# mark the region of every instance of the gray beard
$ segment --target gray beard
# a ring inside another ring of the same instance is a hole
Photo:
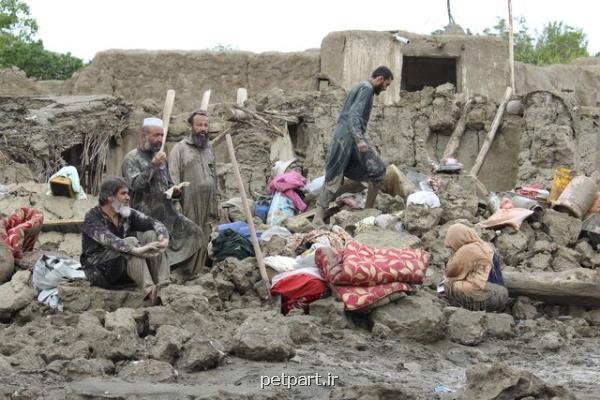
[[[162,144],[152,144],[149,142],[145,142],[143,146],[143,150],[152,153],[150,154],[154,154],[160,151],[161,145]]]
[[[116,201],[113,201],[111,205],[112,209],[122,217],[124,218],[128,218],[129,217],[131,213],[131,209],[130,207],[115,200]]]
[[[200,148],[204,148],[207,146],[208,140],[208,135],[192,133],[192,140],[195,146],[199,147]]]

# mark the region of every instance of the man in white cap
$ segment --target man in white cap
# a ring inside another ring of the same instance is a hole
[[[202,265],[200,261],[203,233],[202,228],[177,211],[173,202],[165,196],[165,192],[174,185],[169,173],[166,154],[160,150],[164,137],[164,132],[162,120],[155,118],[146,118],[143,123],[142,134],[138,148],[131,151],[124,157],[122,168],[122,174],[131,190],[131,206],[139,211],[160,221],[167,227],[170,237],[169,246],[167,250],[167,256],[170,267],[179,269],[184,278],[190,278],[197,274]]]
[[[183,182],[191,182],[191,186],[187,187],[180,198],[183,214],[202,228],[205,235],[201,250],[200,262],[203,266],[205,262],[210,229],[210,220],[218,219],[218,197],[217,176],[215,162],[215,158],[212,147],[209,141],[209,121],[208,114],[203,110],[197,110],[192,113],[188,119],[191,130],[190,135],[179,142],[170,150],[169,167],[172,180],[176,184]]]

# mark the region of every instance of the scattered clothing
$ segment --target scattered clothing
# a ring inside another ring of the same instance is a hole
[[[383,304],[383,299],[397,292],[411,292],[415,290],[414,285],[422,284],[426,272],[429,266],[431,257],[429,253],[420,249],[374,249],[352,240],[344,249],[337,249],[325,247],[317,249],[315,260],[326,280],[331,285],[333,292],[344,302],[346,310],[356,310]]]
[[[153,153],[149,151],[143,151],[139,149],[134,149],[125,156],[122,167],[122,175],[130,187],[131,207],[163,223],[168,230],[170,239],[167,251],[168,262],[171,266],[181,263],[183,268],[193,275],[201,266],[196,253],[200,251],[203,241],[203,233],[202,228],[176,210],[174,203],[166,198],[164,192],[173,185],[166,162],[156,169],[152,163]]]
[[[508,225],[512,227],[516,230],[519,230],[524,220],[525,220],[534,213],[534,211],[522,208],[501,208],[487,219],[477,224],[479,226],[485,228],[494,228]]]
[[[285,219],[292,217],[296,214],[296,209],[292,201],[288,197],[283,194],[278,192],[273,197],[267,218],[267,224],[274,226],[280,225]]]
[[[308,207],[296,191],[296,190],[305,186],[306,182],[306,178],[296,171],[290,171],[277,176],[269,183],[268,188],[269,192],[273,193],[277,192],[281,193],[290,199],[298,210],[303,211]]]
[[[307,310],[309,304],[328,295],[329,293],[328,287],[319,270],[314,267],[296,269],[289,272],[281,273],[273,277],[271,291],[272,295],[282,295],[282,301],[281,310],[284,315],[288,314],[291,309],[297,308]]]
[[[293,271],[297,266],[296,260],[294,258],[285,256],[266,256],[264,260],[265,265],[280,273],[283,272]]]
[[[262,232],[260,239],[263,242],[268,242],[274,236],[279,236],[284,238],[292,236],[292,233],[286,228],[278,226],[273,226],[268,229],[267,230]]]
[[[81,268],[81,264],[75,260],[65,256],[42,255],[35,265],[32,278],[32,283],[35,288],[39,290],[38,301],[56,310],[62,311],[63,307],[60,301],[57,286],[62,279],[85,279],[86,275]]]
[[[42,211],[32,208],[22,207],[2,221],[5,232],[0,232],[0,239],[6,243],[13,254],[15,259],[21,258],[24,252],[33,250],[34,245],[36,241],[44,221],[44,215]]]
[[[52,191],[50,183],[54,178],[59,177],[65,177],[69,179],[73,192],[77,200],[83,200],[87,199],[87,195],[81,185],[77,169],[73,166],[65,166],[58,171],[49,178],[48,183],[48,190],[45,195],[52,195]]]
[[[233,257],[241,260],[250,257],[254,257],[255,253],[251,242],[241,235],[230,229],[225,229],[223,232],[219,233],[218,237],[212,240],[211,245],[211,250],[214,260],[218,262],[222,261],[229,257]]]
[[[220,233],[228,229],[230,229],[237,233],[241,235],[249,241],[251,241],[251,234],[247,222],[238,221],[227,224],[223,224],[219,225],[217,229],[219,233]],[[257,238],[260,240],[262,232],[256,231]]]

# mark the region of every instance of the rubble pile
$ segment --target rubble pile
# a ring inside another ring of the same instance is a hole
[[[446,390],[462,399],[501,399],[506,398],[571,399],[576,394],[592,398],[599,393],[594,373],[600,368],[600,361],[594,356],[600,340],[600,315],[592,294],[580,293],[581,304],[571,304],[567,295],[551,300],[535,296],[537,288],[517,288],[533,295],[514,295],[503,313],[478,312],[449,306],[435,294],[451,251],[443,245],[448,227],[458,222],[474,228],[482,238],[495,246],[504,261],[509,293],[522,275],[543,273],[572,273],[573,281],[594,285],[600,261],[596,242],[584,233],[586,221],[542,205],[517,228],[502,225],[487,230],[478,225],[499,211],[492,192],[538,183],[550,190],[557,166],[578,166],[577,124],[558,96],[539,92],[520,98],[524,115],[510,114],[497,139],[500,145],[522,124],[520,155],[514,161],[517,174],[497,187],[483,185],[495,176],[488,172],[481,180],[466,173],[444,174],[432,171],[461,115],[463,103],[450,84],[406,94],[398,105],[375,107],[369,127],[373,142],[380,148],[383,159],[418,178],[412,183],[424,189],[434,177],[438,208],[381,193],[373,210],[348,205],[360,202],[360,194],[334,205],[329,220],[353,240],[375,249],[391,247],[426,251],[431,257],[422,285],[368,308],[350,312],[338,296],[326,296],[282,314],[283,300],[275,296],[270,303],[254,257],[217,262],[192,281],[168,286],[161,294],[162,305],[151,306],[141,300],[135,290],[110,291],[91,286],[85,281],[61,281],[57,290],[64,310],[60,313],[34,300],[38,292],[30,284],[32,270],[18,265],[10,281],[0,285],[0,394],[25,399],[51,394],[57,398],[114,397],[176,397],[262,399],[321,398],[340,399],[437,398]],[[144,110],[138,104],[132,110],[120,100],[109,98],[88,99],[79,114],[88,114],[99,125],[76,125],[72,107],[79,103],[62,99],[62,112],[56,112],[51,99],[0,100],[0,112],[19,121],[18,135],[33,131],[28,143],[16,146],[12,129],[0,130],[13,147],[2,149],[7,167],[1,173],[0,218],[5,218],[21,206],[43,209],[46,220],[79,220],[98,200],[92,195],[86,201],[46,195],[47,183],[34,183],[41,173],[67,157],[68,150],[86,144],[84,132],[101,132],[114,139],[133,134],[128,114],[139,116]],[[324,91],[289,94],[276,89],[258,95],[244,106],[263,116],[278,114],[298,123],[286,123],[297,161],[291,166],[313,180],[320,175],[344,90],[330,87]],[[211,105],[213,137],[233,126],[235,147],[247,192],[258,201],[272,175],[272,136],[259,133],[266,126],[229,120],[227,106]],[[479,96],[469,112],[459,160],[467,165],[474,160],[461,156],[476,139],[482,138],[496,111],[492,103]],[[82,238],[77,230],[42,230],[34,249],[61,253],[78,260]],[[280,376],[282,372],[293,377],[318,373],[340,377],[336,385],[260,390],[261,376]],[[220,182],[225,199],[239,193],[223,148],[217,146]],[[289,217],[282,225],[292,238],[305,238],[317,229],[308,216]],[[265,256],[296,256],[282,236],[274,236],[262,245]],[[49,136],[65,131],[70,141],[37,140],[43,132],[39,126],[52,126]],[[182,115],[174,117],[172,142],[183,137],[187,129]],[[271,227],[257,216],[257,228],[264,233]],[[99,390],[105,382],[117,382],[107,394]],[[491,149],[491,164],[503,159]],[[269,116],[269,123],[282,128],[286,125]],[[27,151],[47,164],[36,165]],[[315,204],[308,193],[305,202]]]

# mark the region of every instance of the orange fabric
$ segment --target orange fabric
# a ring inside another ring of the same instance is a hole
[[[478,235],[473,229],[461,224],[454,224],[448,230],[445,240],[445,245],[453,251],[453,254],[448,261],[445,272],[446,281],[451,284],[454,290],[459,290],[465,293],[471,293],[484,288],[492,266],[493,254],[493,249],[489,244],[480,239]]]
[[[501,208],[486,220],[479,223],[476,225],[486,228],[493,228],[508,225],[512,227],[516,230],[518,230],[523,222],[527,218],[534,213],[534,211],[522,208]]]

